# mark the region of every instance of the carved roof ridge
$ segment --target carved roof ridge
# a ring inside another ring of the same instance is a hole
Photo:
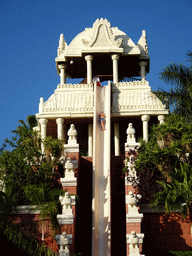
[[[96,42],[98,39],[101,25],[102,26],[104,26],[105,36],[108,42],[113,46],[120,47],[122,43],[123,39],[124,38],[119,38],[116,40],[115,41],[115,36],[111,27],[111,26],[110,22],[106,19],[100,18],[102,19],[97,19],[94,23],[92,28],[90,30],[90,28],[88,29],[92,32],[92,36],[90,40],[89,41],[86,39],[82,39],[82,41],[85,46],[92,47]]]

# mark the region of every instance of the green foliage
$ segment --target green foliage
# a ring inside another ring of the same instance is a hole
[[[179,174],[182,176],[186,171],[188,176],[191,172],[192,154],[192,124],[187,122],[186,119],[174,114],[170,114],[166,119],[164,124],[160,125],[154,125],[149,136],[149,142],[146,143],[142,141],[138,153],[136,164],[136,168],[140,182],[138,186],[139,193],[141,193],[145,199],[147,198],[148,202],[155,199],[155,205],[163,204],[168,211],[178,208],[175,201],[178,201],[180,206],[182,203],[186,203],[185,207],[179,207],[183,214],[186,212],[186,206],[188,210],[192,199],[189,194],[188,186],[191,187],[190,183],[184,183],[184,179],[182,179],[182,195],[188,194],[189,201],[185,201],[187,200],[179,194],[176,188],[179,187],[178,183],[174,185],[169,181],[176,182]],[[176,194],[172,195],[174,190]],[[173,176],[177,174],[177,177]],[[155,183],[157,179],[158,183]],[[168,196],[168,190],[170,193]]]
[[[56,139],[52,139],[51,137],[47,138],[43,141],[37,132],[33,132],[33,127],[37,124],[35,116],[29,116],[26,123],[19,119],[19,125],[15,131],[12,132],[16,135],[10,140],[6,139],[0,154],[0,177],[3,178],[5,185],[5,192],[0,192],[0,227],[4,227],[7,228],[10,223],[10,213],[14,210],[16,210],[16,206],[23,205],[35,205],[40,212],[42,223],[42,233],[44,233],[44,220],[49,217],[51,220],[53,235],[54,236],[54,231],[59,227],[56,216],[61,209],[59,198],[60,195],[64,195],[59,179],[63,170],[62,166],[59,162],[59,158],[63,149],[63,145],[62,142]],[[42,142],[44,142],[46,154],[42,154],[41,147]],[[11,147],[11,151],[7,149],[7,146]]]
[[[171,254],[178,256],[192,256],[192,251],[170,251]]]
[[[163,188],[163,190],[157,193],[156,198],[154,202],[154,206],[159,205],[164,205],[167,212],[171,212],[176,210],[180,211],[183,215],[185,217],[190,214],[189,209],[191,208],[192,202],[192,167],[187,164],[180,163],[180,167],[179,169],[175,169],[175,172],[168,173],[170,177],[169,181],[158,181],[158,182]]]
[[[166,91],[160,88],[157,92],[153,92],[163,101],[166,97],[170,104],[174,105],[174,113],[176,113],[186,118],[186,119],[191,121],[192,115],[192,66],[187,66],[178,62],[179,63],[171,63],[163,68],[159,76],[161,80],[170,85],[171,85],[171,87],[170,91]],[[187,55],[188,59],[187,60],[191,65],[192,61],[192,52],[188,52]]]
[[[22,228],[17,225],[13,224],[14,223],[9,222],[4,229],[3,232],[7,239],[7,240],[13,242],[11,243],[17,247],[15,248],[18,248],[28,256],[35,256],[33,255],[42,256],[56,256],[57,254],[55,253],[50,249],[46,247],[42,244],[39,244],[39,243],[35,238],[30,235],[32,234],[27,234],[26,232],[22,230]],[[14,252],[15,251],[11,252],[14,253]]]

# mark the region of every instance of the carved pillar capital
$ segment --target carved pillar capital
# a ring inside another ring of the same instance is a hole
[[[146,61],[143,61],[139,62],[140,67],[144,66],[145,68],[147,66],[147,62]]]
[[[150,117],[149,115],[142,115],[141,117],[142,121],[149,121]]]
[[[56,120],[57,126],[59,124],[63,124],[64,122],[64,118],[57,118]]]
[[[112,60],[119,60],[119,56],[120,58],[119,54],[113,54],[111,57]]]
[[[48,119],[42,118],[40,119],[39,120],[40,125],[45,124],[46,125],[48,121]]]
[[[67,65],[63,63],[61,64],[59,64],[58,67],[61,71],[61,69],[66,69]]]
[[[159,120],[160,124],[163,124],[165,119],[165,116],[163,115],[158,115],[158,122]]]
[[[85,58],[86,61],[93,61],[93,56],[91,55],[86,55]]]

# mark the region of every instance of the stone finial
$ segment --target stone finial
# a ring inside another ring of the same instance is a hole
[[[68,156],[67,161],[65,164],[65,179],[68,180],[75,179],[75,177],[73,169],[74,167],[71,161],[71,158],[69,157]]]
[[[59,199],[61,203],[62,207],[62,214],[58,214],[57,217],[58,220],[60,224],[72,224],[74,222],[74,218],[72,210],[72,205],[75,205],[75,196],[69,196],[71,195],[67,192],[66,191],[65,196],[60,196]]]
[[[69,144],[76,144],[77,142],[77,137],[76,139],[77,133],[77,132],[75,128],[75,126],[76,125],[72,124],[71,123],[70,128],[68,131],[67,135],[69,136],[68,143]]]
[[[68,139],[68,143],[64,145],[65,151],[65,153],[70,153],[74,152],[78,153],[79,151],[79,144],[77,144],[77,130],[75,129],[75,125],[73,124],[71,124],[67,134],[69,138]]]
[[[139,215],[138,209],[136,205],[138,201],[142,196],[138,194],[136,195],[135,196],[131,190],[129,193],[130,194],[126,196],[126,204],[128,204],[128,214],[131,215]]]
[[[77,178],[75,176],[73,168],[74,168],[72,161],[71,163],[71,159],[72,158],[68,157],[66,162],[65,165],[65,177],[60,179],[61,182],[63,187],[68,186],[77,186]]]
[[[128,239],[127,243],[129,244],[129,256],[138,256],[140,255],[139,248],[139,244],[143,242],[143,240],[144,234],[136,234],[136,232],[134,231],[132,231],[131,234],[128,235]]]
[[[60,57],[63,52],[67,47],[67,44],[64,38],[64,34],[60,34],[59,45],[57,52],[58,52],[58,57]]]
[[[128,127],[126,133],[127,131],[127,144],[128,142],[129,141],[136,142],[135,139],[135,129],[133,127],[132,123],[129,123]]]
[[[69,238],[67,236],[66,232],[64,232],[60,235],[56,235],[55,238],[58,244],[60,245],[59,256],[67,256],[71,255],[69,253],[68,243],[69,245]]]
[[[43,97],[40,97],[39,109],[39,113],[42,113],[43,111],[44,100]]]
[[[68,192],[66,192],[64,197],[59,197],[62,207],[63,205],[62,214],[65,215],[72,215],[72,207],[71,205],[72,201],[70,196]]]
[[[138,146],[139,147],[140,144],[136,142],[135,134],[135,130],[131,122],[130,124],[129,122],[128,127],[126,132],[127,134],[127,142],[125,144],[125,151],[135,150]]]
[[[68,156],[67,161],[65,164],[65,169],[66,169],[70,172],[73,168],[73,164],[72,164],[70,156],[69,158]]]
[[[136,233],[137,232],[133,231],[131,232],[131,236],[129,240],[130,244],[131,246],[132,244],[132,248],[134,248],[138,245],[139,241],[139,239],[136,235]]]

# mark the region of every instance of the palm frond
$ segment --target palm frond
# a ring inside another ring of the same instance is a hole
[[[189,68],[185,65],[178,62],[176,63],[171,63],[163,68],[159,75],[159,78],[164,82],[171,85],[172,86],[180,87],[182,88],[186,86],[188,78],[190,77],[191,73]]]

